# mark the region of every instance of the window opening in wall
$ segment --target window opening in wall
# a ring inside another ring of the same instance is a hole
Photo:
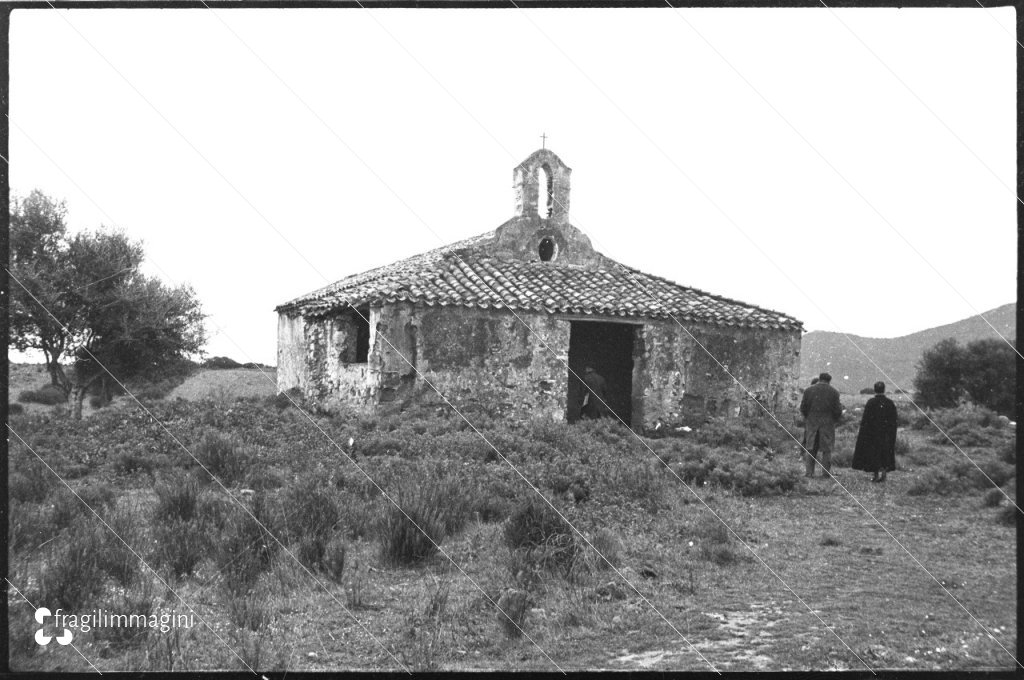
[[[370,312],[368,307],[363,307],[358,309],[358,313],[354,313],[353,317],[356,327],[356,350],[355,363],[367,363],[368,359],[370,334],[369,321]]]
[[[542,218],[547,219],[550,215],[553,202],[552,184],[553,180],[549,168],[545,165],[537,168],[538,195],[537,208],[538,215]]]
[[[538,251],[541,261],[547,262],[553,260],[557,252],[557,246],[551,237],[545,237],[540,243]]]

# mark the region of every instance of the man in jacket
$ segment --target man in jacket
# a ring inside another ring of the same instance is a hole
[[[821,464],[826,476],[831,476],[831,455],[835,437],[835,427],[842,415],[843,411],[838,391],[830,385],[831,375],[827,373],[821,373],[818,382],[805,389],[799,409],[805,420],[805,429],[803,445],[803,453],[805,461],[805,476],[813,477],[816,462]]]

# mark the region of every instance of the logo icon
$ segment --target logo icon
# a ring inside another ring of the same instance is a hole
[[[46,619],[51,616],[51,612],[45,607],[40,607],[34,612],[35,620],[41,625],[45,624]],[[48,644],[54,636],[45,635],[43,627],[35,632],[35,640],[39,645],[44,646]],[[73,636],[70,630],[64,629],[62,634],[56,637],[57,642],[61,645],[68,645],[71,641]]]

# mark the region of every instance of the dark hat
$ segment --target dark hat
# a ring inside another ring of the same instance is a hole
[[[827,383],[831,382],[832,377],[829,373],[825,372],[824,372],[819,375],[819,381]]]
[[[874,392],[877,394],[881,394],[885,392],[885,384],[883,381],[879,381],[874,384]]]
[[[812,379],[810,384],[813,385],[817,384],[819,382],[819,378],[817,377],[812,378]]]

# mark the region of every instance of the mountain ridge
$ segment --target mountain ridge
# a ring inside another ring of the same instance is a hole
[[[811,331],[802,337],[800,384],[807,385],[812,378],[825,371],[833,375],[832,385],[844,393],[855,394],[879,380],[886,382],[888,391],[902,389],[909,392],[913,390],[913,379],[916,374],[916,365],[925,350],[946,338],[954,338],[961,344],[985,338],[998,338],[992,327],[1013,343],[1016,337],[1016,303],[1010,303],[958,321],[894,338],[871,338],[829,331]]]

